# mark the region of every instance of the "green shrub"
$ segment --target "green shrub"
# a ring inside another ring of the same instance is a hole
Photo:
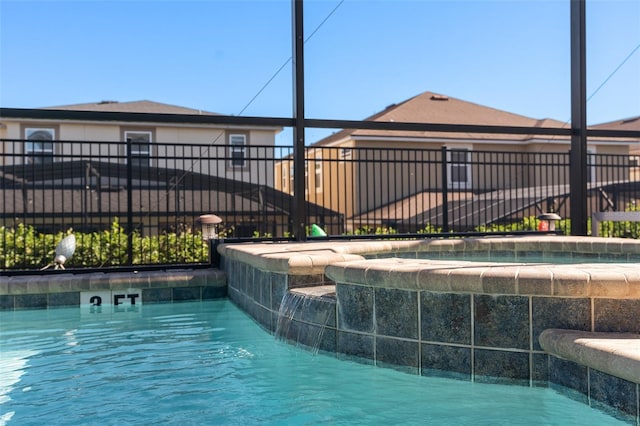
[[[208,261],[209,247],[207,242],[203,241],[201,232],[166,233],[150,236],[142,236],[137,232],[131,234],[132,265],[191,263],[203,263]],[[55,248],[64,237],[72,232],[52,234],[43,234],[38,232],[31,226],[20,224],[14,228],[0,227],[0,269],[39,269],[51,263],[55,256]],[[120,266],[128,265],[128,251],[129,237],[116,218],[109,229],[90,233],[73,232],[76,238],[76,248],[72,257],[64,265],[71,268]]]

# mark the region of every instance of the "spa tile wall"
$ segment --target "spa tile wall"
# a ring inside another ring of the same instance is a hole
[[[549,379],[550,387],[571,398],[608,413],[613,416],[630,424],[638,424],[640,409],[638,402],[640,394],[640,385],[607,374],[566,360],[549,356]]]
[[[304,308],[292,314],[292,320],[283,336],[288,341],[317,349],[342,359],[347,359],[415,374],[471,380],[479,382],[517,384],[536,386],[552,386],[574,398],[611,413],[624,420],[633,423],[638,419],[638,385],[546,354],[538,343],[539,333],[548,328],[605,331],[634,331],[638,324],[629,314],[640,307],[636,301],[598,299],[432,292],[423,290],[390,289],[338,283],[336,287],[336,299],[305,297]],[[228,293],[231,299],[273,334],[278,329],[278,312],[292,282],[311,286],[328,284],[323,276],[298,277],[261,270],[235,260],[227,260],[224,265],[228,278]],[[330,310],[328,317],[318,314]]]
[[[222,271],[211,269],[200,269],[185,271],[154,271],[134,273],[111,273],[77,274],[64,273],[57,275],[0,277],[0,310],[35,309],[42,309],[66,306],[80,306],[82,292],[101,291],[119,291],[134,288],[141,290],[141,302],[146,303],[159,303],[213,299],[227,297],[226,279]]]

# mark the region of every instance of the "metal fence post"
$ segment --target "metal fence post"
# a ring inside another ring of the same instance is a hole
[[[571,192],[570,203],[571,235],[587,235],[587,176],[586,98],[586,36],[585,25],[586,19],[585,0],[572,0],[570,9],[571,27],[571,128],[570,179],[570,188]]]
[[[305,184],[305,138],[304,85],[304,43],[303,20],[303,0],[292,0],[293,16],[293,51],[294,91],[293,95],[294,101],[294,106],[293,116],[295,124],[293,128],[294,144],[294,183],[293,230],[297,241],[305,241],[306,237]]]
[[[127,226],[126,230],[127,234],[127,265],[133,265],[133,206],[132,181],[133,183],[132,175],[133,171],[132,156],[132,140],[127,138],[126,145],[127,154],[126,152],[127,169],[126,167],[127,174],[126,178],[127,182]]]
[[[441,186],[443,200],[442,204],[443,212],[443,221],[442,232],[447,233],[449,232],[448,203],[448,181],[447,158],[447,147],[443,146],[441,149],[441,165],[442,187]]]

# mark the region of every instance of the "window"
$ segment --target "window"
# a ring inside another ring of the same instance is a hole
[[[53,145],[53,141],[55,137],[55,130],[51,128],[25,128],[25,152],[28,164],[49,164],[53,163],[53,156],[54,152]]]
[[[134,167],[142,166],[146,167],[150,166],[151,152],[152,132],[148,131],[125,131],[125,139],[128,144],[127,145],[131,150],[131,160]]]
[[[287,168],[283,163],[281,171],[282,185],[282,191],[286,191],[288,184],[289,179],[288,170]]]
[[[293,164],[292,164],[289,169],[289,183],[290,181],[291,194],[294,194],[295,189],[294,186],[294,177],[295,173]]]
[[[456,189],[470,189],[471,185],[471,172],[470,153],[468,148],[459,148],[455,149],[447,150],[448,182],[448,187]]]
[[[232,134],[229,136],[230,162],[230,166],[236,168],[240,168],[245,167],[246,163],[246,140],[247,136],[243,134]]]
[[[596,152],[595,148],[587,148],[587,182],[597,182],[596,169]]]
[[[351,158],[351,155],[352,153],[350,148],[340,148],[340,158],[342,159],[346,159]]]
[[[315,177],[315,186],[316,192],[320,192],[322,189],[322,157],[321,153],[318,153],[316,157],[314,162],[315,166],[314,165]]]

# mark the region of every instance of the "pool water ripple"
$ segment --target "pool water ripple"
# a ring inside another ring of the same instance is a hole
[[[620,424],[618,420],[557,394],[549,389],[502,386],[414,376],[394,371],[313,354],[281,342],[267,333],[227,300],[167,305],[146,305],[137,311],[89,315],[77,308],[42,311],[0,312],[0,425],[75,425],[98,424],[192,425],[211,424],[247,425],[260,424],[450,424],[595,425]]]

